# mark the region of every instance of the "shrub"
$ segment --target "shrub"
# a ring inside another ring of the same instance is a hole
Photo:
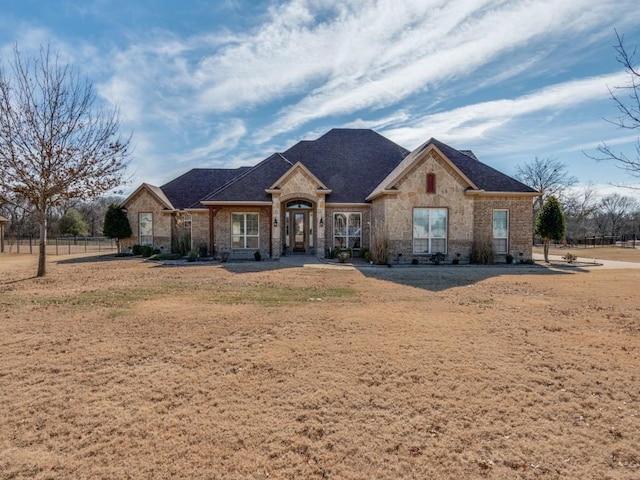
[[[344,251],[340,251],[337,256],[338,259],[340,263],[343,263],[351,257],[351,256],[348,249]]]
[[[364,252],[363,257],[365,260],[365,261],[370,262],[372,261],[372,254],[371,252],[367,250],[368,251]]]
[[[142,246],[138,244],[134,244],[132,248],[132,254],[135,255],[142,255]]]
[[[569,252],[567,252],[562,258],[565,260],[570,264],[577,260],[577,256]]]
[[[257,249],[254,253],[254,257],[255,261],[261,261],[262,257],[261,252],[258,250]]]
[[[206,244],[200,244],[198,247],[198,253],[201,258],[204,257],[208,257],[208,248]]]
[[[477,264],[487,264],[494,263],[495,259],[495,251],[492,243],[483,241],[473,241],[470,257],[470,262]]]
[[[360,257],[367,259],[366,258],[366,254],[370,252],[369,251],[366,247],[362,247],[359,249],[359,253]]]
[[[440,252],[435,252],[437,253],[432,254],[430,258],[431,263],[435,265],[439,265],[446,258],[444,254]]]
[[[527,264],[531,265],[535,264],[535,262],[533,258],[527,258],[525,259],[521,259],[520,262],[522,264]]]
[[[390,242],[388,233],[385,228],[380,226],[376,223],[372,231],[372,238],[371,253],[373,262],[380,265],[389,264],[389,252]]]
[[[190,250],[187,255],[187,262],[195,262],[197,259],[197,254],[195,250]]]
[[[505,260],[507,264],[512,264],[514,259],[513,255],[509,253],[507,253],[505,257]]]
[[[455,257],[457,258],[453,258],[452,260],[452,264],[454,265],[458,265],[459,263],[459,258]]]
[[[154,249],[153,247],[149,246],[140,246],[140,253],[142,257],[147,258],[154,254],[158,254],[161,253],[159,249]]]
[[[414,265],[418,265],[419,263],[419,259],[417,258],[412,258],[411,264]]]

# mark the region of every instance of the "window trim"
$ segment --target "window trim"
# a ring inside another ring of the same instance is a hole
[[[138,212],[138,241],[139,245],[146,246],[154,246],[154,216],[153,212]],[[148,215],[151,226],[150,230],[151,234],[149,235],[144,235],[145,238],[149,238],[150,236],[151,242],[143,242],[143,239],[141,223],[142,217],[144,215]]]
[[[234,250],[256,250],[260,248],[260,216],[258,212],[232,212],[230,219],[231,226],[230,230],[231,242],[231,248]],[[257,232],[256,234],[249,234],[247,231],[247,216],[256,216]],[[233,230],[234,222],[234,215],[242,216],[242,226],[245,233],[235,234]],[[243,247],[234,246],[234,237],[241,237]],[[257,238],[257,246],[248,246],[247,240],[250,238]]]
[[[352,211],[335,211],[333,214],[333,248],[339,248],[348,249],[346,248],[358,249],[362,248],[363,232],[363,216],[362,212]],[[344,235],[337,235],[336,221],[337,215],[343,215],[345,218],[345,226]],[[355,216],[359,217],[359,222],[358,235],[350,235],[350,217]],[[336,246],[336,238],[344,238],[344,247]],[[351,245],[353,239],[357,241],[352,247]]]
[[[509,228],[510,218],[509,209],[493,209],[492,214],[492,235],[493,245],[494,249],[497,254],[507,254],[509,251]],[[506,223],[505,228],[506,232],[506,236],[496,236],[496,224],[495,226],[496,214],[498,212],[506,212]],[[504,250],[499,250],[496,246],[496,240],[506,240]]]
[[[448,252],[448,238],[449,216],[449,210],[445,207],[414,207],[412,213],[412,253],[418,255],[426,255],[438,253],[442,253],[446,255]],[[427,227],[428,233],[426,237],[422,237],[416,236],[416,212],[421,210],[436,211],[441,211],[445,213],[444,237],[434,237],[431,233],[433,225],[431,220],[431,216],[430,214]],[[416,240],[424,240],[427,239],[427,251],[416,249]],[[433,240],[444,240],[444,250],[439,250],[433,248]]]

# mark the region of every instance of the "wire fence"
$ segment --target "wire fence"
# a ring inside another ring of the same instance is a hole
[[[47,239],[46,251],[47,255],[67,255],[85,253],[112,252],[118,250],[114,240],[103,237],[55,237]],[[3,239],[1,253],[39,254],[39,239],[36,237],[22,237],[8,236]]]

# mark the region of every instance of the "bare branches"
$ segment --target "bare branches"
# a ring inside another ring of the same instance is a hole
[[[623,67],[628,76],[628,84],[609,88],[609,93],[619,112],[618,116],[608,121],[621,128],[634,130],[640,128],[640,72],[636,65],[637,46],[630,50],[624,45],[624,36],[616,32],[617,45],[613,46],[616,52],[616,59]],[[629,157],[623,152],[616,151],[609,145],[603,142],[598,146],[599,156],[586,155],[590,158],[600,161],[613,161],[616,167],[624,171],[633,178],[640,178],[640,140],[637,140],[635,146],[635,158]],[[627,188],[640,189],[640,187],[625,185],[621,185]]]
[[[117,109],[108,110],[99,104],[91,84],[68,65],[61,62],[58,55],[48,45],[41,48],[39,54],[32,58],[23,56],[16,46],[8,70],[5,64],[0,67],[0,197],[9,198],[13,193],[25,199],[31,204],[44,224],[48,210],[71,199],[87,199],[103,194],[124,183],[129,151],[130,138],[119,135],[120,126]]]
[[[540,209],[544,200],[548,196],[554,196],[562,200],[567,189],[577,184],[577,178],[569,175],[566,169],[566,165],[559,161],[557,158],[551,157],[540,158],[536,156],[534,160],[530,162],[516,167],[516,173],[515,177],[522,182],[542,193],[542,197],[537,197],[535,201],[536,212]]]

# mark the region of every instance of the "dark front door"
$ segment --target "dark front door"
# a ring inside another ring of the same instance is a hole
[[[296,212],[293,216],[293,252],[306,252],[306,213]]]

